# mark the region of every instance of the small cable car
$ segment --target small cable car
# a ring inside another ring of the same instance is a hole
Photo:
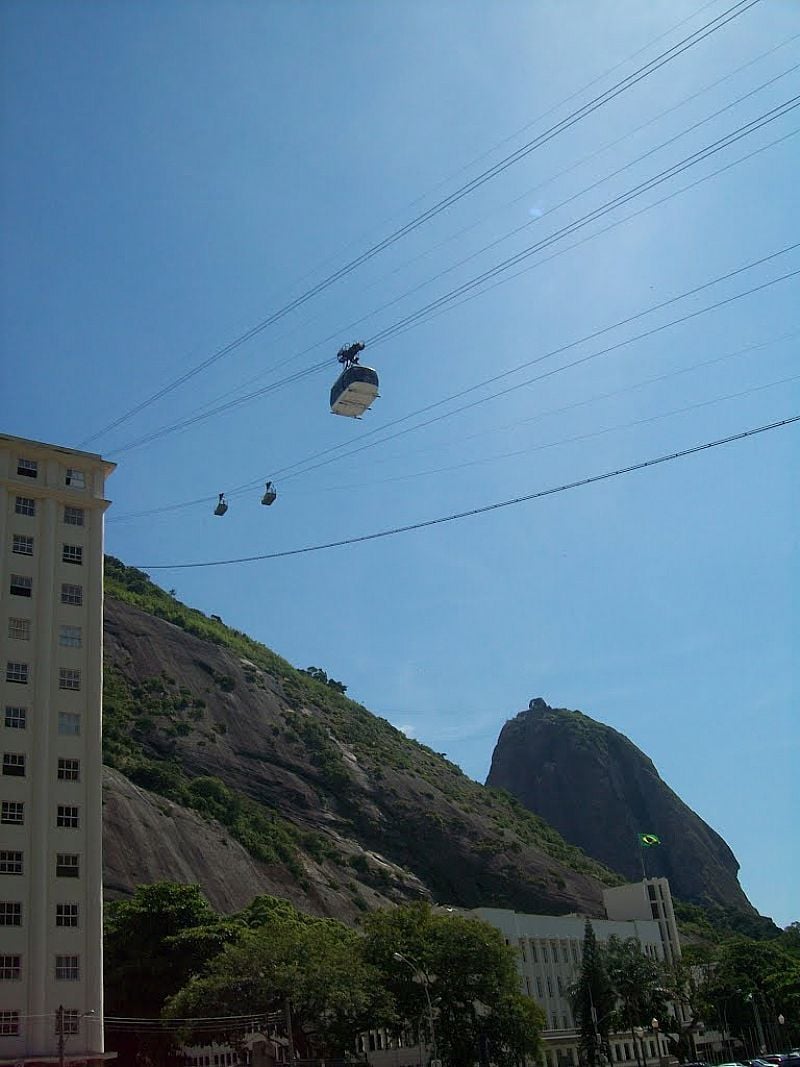
[[[267,481],[264,494],[261,500],[261,505],[271,506],[275,501],[277,497],[276,489],[271,481]]]
[[[228,505],[224,498],[224,493],[219,493],[219,497],[218,502],[214,510],[214,516],[222,516],[228,511]]]
[[[365,347],[364,342],[356,342],[340,349],[337,355],[338,361],[343,364],[343,370],[332,387],[330,395],[330,409],[333,414],[355,418],[359,418],[371,405],[378,394],[379,379],[375,369],[359,365],[359,354]]]

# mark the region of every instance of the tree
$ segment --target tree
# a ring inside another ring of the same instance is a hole
[[[372,913],[364,918],[364,956],[378,969],[394,1003],[394,1014],[379,1021],[397,1031],[410,1027],[425,1034],[428,1045],[435,1048],[442,1063],[456,1067],[489,1060],[498,1067],[514,1067],[525,1055],[538,1059],[544,1016],[536,1004],[521,994],[515,956],[496,929],[481,921],[433,911],[425,902]]]
[[[603,946],[602,951],[607,971],[617,1002],[613,1023],[615,1029],[629,1031],[637,1062],[641,1063],[640,1050],[637,1046],[635,1031],[638,1027],[648,1026],[653,1017],[664,1019],[667,1010],[665,995],[662,988],[662,971],[658,964],[643,953],[641,943],[633,937],[622,940],[614,934]]]
[[[747,1049],[757,1054],[763,1044],[773,1049],[800,1038],[800,1030],[796,1021],[800,1012],[800,960],[782,947],[781,940],[755,942],[749,939],[741,938],[724,943],[718,950],[716,961],[708,970],[708,975],[702,989],[703,1008],[707,1021],[742,1041]],[[776,1019],[780,1013],[786,1021],[783,1033]]]
[[[245,929],[234,920],[219,918],[202,895],[199,886],[163,882],[138,888],[130,899],[111,903],[106,910],[104,948],[105,1010],[107,1015],[157,1017],[167,999]],[[107,1026],[108,1044],[118,1052],[120,1065],[136,1062],[169,1063],[174,1050],[172,1039],[163,1035],[142,1039],[134,1033],[114,1032],[113,1026]]]
[[[616,997],[606,967],[603,953],[597,942],[591,922],[587,917],[585,926],[581,967],[579,975],[570,992],[573,1011],[580,1030],[579,1051],[581,1062],[589,1067],[600,1067],[604,1062],[611,1063],[609,1036],[616,1005]]]
[[[165,1014],[175,1017],[216,1016],[258,1014],[282,1009],[288,998],[293,1012],[293,1036],[300,1055],[343,1055],[353,1049],[357,1034],[371,1026],[374,1016],[392,1013],[377,972],[362,959],[360,936],[337,921],[288,915],[280,908],[265,908],[266,923],[246,932],[239,941],[226,947],[203,974],[194,977],[167,1004]],[[221,1030],[214,1036],[235,1042],[239,1035]]]

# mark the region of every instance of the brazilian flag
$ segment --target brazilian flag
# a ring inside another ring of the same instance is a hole
[[[657,835],[650,833],[639,833],[639,839],[641,847],[653,847],[661,844],[661,840]]]

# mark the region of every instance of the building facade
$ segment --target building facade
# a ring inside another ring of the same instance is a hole
[[[505,909],[478,908],[467,913],[490,924],[499,930],[508,944],[517,950],[522,991],[536,1001],[546,1014],[544,1035],[546,1067],[578,1067],[579,1034],[567,991],[579,976],[586,917],[578,914],[558,916],[524,914]],[[606,891],[606,919],[590,918],[597,940],[602,942],[613,936],[623,939],[636,938],[644,954],[656,961],[678,959],[680,948],[667,879],[649,879],[643,882]],[[648,1027],[639,1049],[634,1048],[630,1034],[611,1034],[610,1043],[614,1064],[626,1065],[638,1063],[644,1051],[644,1060],[652,1065],[668,1058],[669,1050],[664,1035]],[[650,906],[650,884],[657,890],[659,914],[655,915]],[[667,912],[671,917],[671,927],[665,919]]]
[[[105,480],[115,467],[98,456],[0,434],[0,622],[2,682],[2,773],[0,777],[0,1064],[102,1059],[103,1055],[101,706],[102,698],[103,515],[106,509]]]

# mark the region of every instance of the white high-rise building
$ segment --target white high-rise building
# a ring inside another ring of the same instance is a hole
[[[0,434],[0,618],[2,696],[0,802],[0,1063],[41,1063],[78,1060],[91,1062],[103,1059],[101,710],[102,688],[103,521],[105,480],[115,466],[96,455]]]

